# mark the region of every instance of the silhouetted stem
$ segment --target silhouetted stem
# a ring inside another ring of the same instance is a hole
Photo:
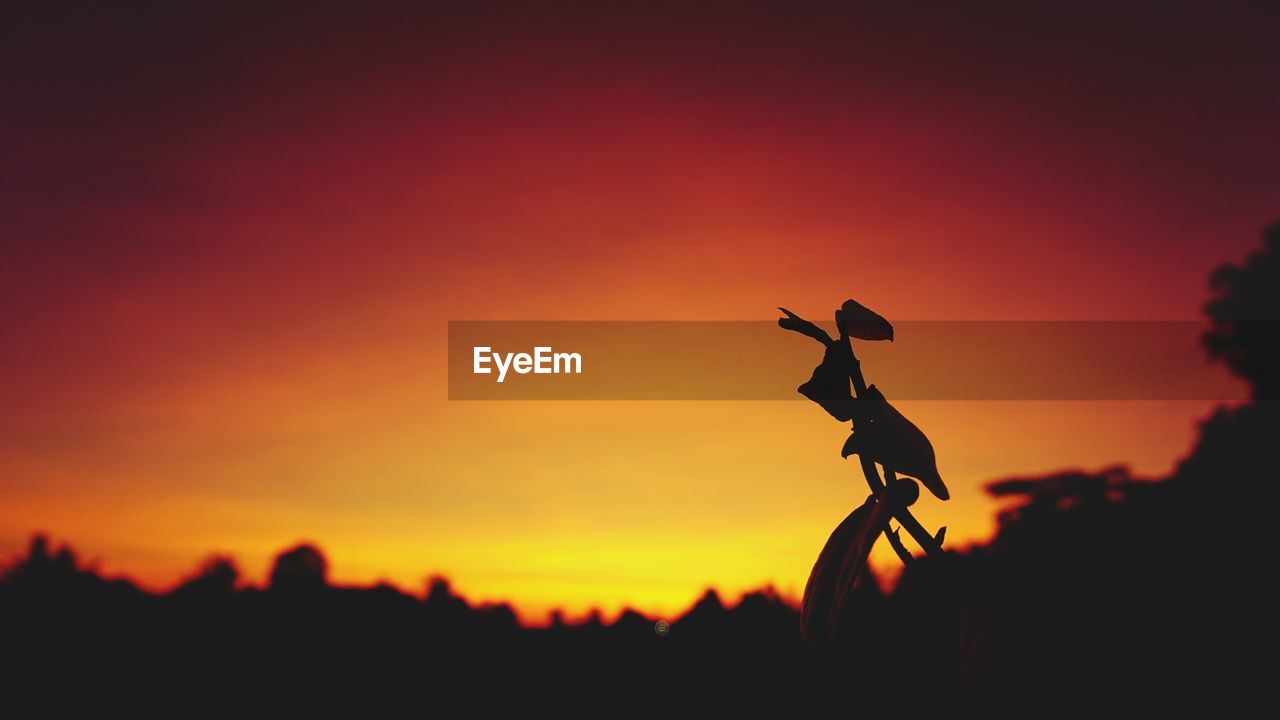
[[[901,508],[894,511],[893,515],[928,555],[941,555],[944,551],[937,541],[911,514],[907,508]]]
[[[941,545],[914,517],[906,507],[893,508],[893,515],[928,555],[941,555],[943,551]],[[896,477],[895,473],[890,467],[884,467],[886,479],[882,480],[874,462],[860,454],[859,457],[863,472],[871,491],[879,497],[883,495],[887,483],[891,483]],[[856,398],[864,399],[867,391],[867,385],[861,370],[861,364],[853,351],[851,339],[841,326],[839,341],[848,344],[851,361],[849,371]],[[901,547],[900,539],[894,549]],[[899,555],[906,551],[904,546]],[[837,326],[841,325],[837,317]],[[896,536],[889,541],[897,540]]]
[[[853,351],[851,339],[844,329],[837,315],[837,325],[840,334],[837,342],[842,343],[849,348],[850,365],[848,372],[853,385],[855,399],[864,399],[867,393],[867,386],[861,370],[860,362]],[[879,496],[887,486],[881,479],[873,461],[862,454],[859,454],[860,463],[867,482],[872,493]]]
[[[909,565],[915,560],[912,555],[902,543],[897,530],[893,530],[885,529],[885,535],[890,544],[904,565]]]

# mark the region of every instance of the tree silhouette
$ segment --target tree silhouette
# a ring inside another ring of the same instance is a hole
[[[1235,374],[1250,382],[1255,400],[1264,401],[1280,399],[1280,321],[1280,245],[1280,223],[1275,223],[1263,232],[1263,248],[1250,255],[1242,265],[1223,265],[1212,274],[1210,282],[1212,297],[1204,308],[1214,326],[1203,338],[1210,357],[1224,361]]]

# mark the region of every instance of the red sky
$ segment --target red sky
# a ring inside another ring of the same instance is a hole
[[[1280,210],[1277,12],[1260,3],[1134,6],[996,3],[942,10],[915,3],[874,10],[787,4],[686,4],[390,5],[356,11],[322,3],[209,9],[6,5],[0,34],[0,424],[0,554],[17,553],[32,530],[46,530],[99,558],[103,567],[163,588],[212,550],[235,554],[251,580],[261,579],[273,551],[306,537],[325,547],[338,580],[389,578],[414,588],[429,571],[447,572],[468,595],[513,599],[530,615],[554,606],[676,610],[710,583],[732,591],[769,581],[797,590],[827,533],[864,492],[837,453],[844,431],[802,403],[451,403],[446,400],[447,319],[771,319],[778,304],[819,317],[852,295],[894,319],[1184,319],[1198,317],[1210,268],[1241,257]],[[980,485],[1000,475],[1127,461],[1146,474],[1164,472],[1189,445],[1208,403],[919,403],[903,407],[932,437],[955,500],[920,510],[959,544],[988,536],[994,509]]]

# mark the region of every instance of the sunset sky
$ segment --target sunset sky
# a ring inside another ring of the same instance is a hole
[[[1276,8],[1247,2],[1191,11],[1160,2],[1118,14],[1103,3],[1029,9],[1015,2],[946,9],[915,2],[874,10],[741,2],[538,4],[386,4],[357,12],[322,2],[193,10],[161,4],[6,3],[0,23],[0,558],[18,555],[33,531],[48,531],[100,565],[156,589],[169,588],[212,551],[233,554],[250,582],[261,582],[275,552],[302,539],[323,547],[337,582],[392,581],[416,592],[437,571],[473,600],[510,599],[529,620],[553,608],[678,612],[710,585],[729,595],[769,582],[797,596],[826,535],[867,494],[854,462],[839,459],[845,428],[804,402],[467,402],[447,400],[448,320],[772,320],[779,304],[820,320],[851,296],[895,320],[1197,319],[1211,268],[1243,257],[1280,212],[1280,61]],[[981,487],[999,476],[1126,462],[1142,475],[1165,473],[1190,445],[1211,402],[917,402],[899,407],[932,437],[952,501],[921,500],[918,516],[957,547],[990,537],[996,507]]]

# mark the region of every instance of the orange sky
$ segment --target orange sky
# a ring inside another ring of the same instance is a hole
[[[293,10],[13,11],[0,61],[0,150],[8,160],[0,171],[0,554],[18,553],[33,530],[47,530],[101,563],[156,588],[170,585],[212,550],[233,553],[251,580],[261,580],[273,553],[302,538],[322,545],[338,581],[389,579],[415,589],[429,572],[446,572],[469,598],[510,598],[531,618],[551,607],[678,611],[709,584],[731,593],[769,581],[797,594],[827,533],[866,494],[854,464],[837,457],[845,430],[803,402],[471,403],[446,401],[446,321],[453,319],[771,319],[779,303],[819,319],[848,296],[897,319],[1195,319],[1211,267],[1241,257],[1280,208],[1274,13],[1253,7],[1119,16],[991,6],[939,16],[911,10],[841,11],[732,4],[702,8],[425,10],[391,6],[354,19],[321,7]],[[1127,462],[1142,474],[1164,473],[1189,445],[1209,402],[911,402],[900,407],[932,437],[954,500],[922,502],[918,515],[958,546],[990,535],[994,508],[980,487],[1000,475]]]

